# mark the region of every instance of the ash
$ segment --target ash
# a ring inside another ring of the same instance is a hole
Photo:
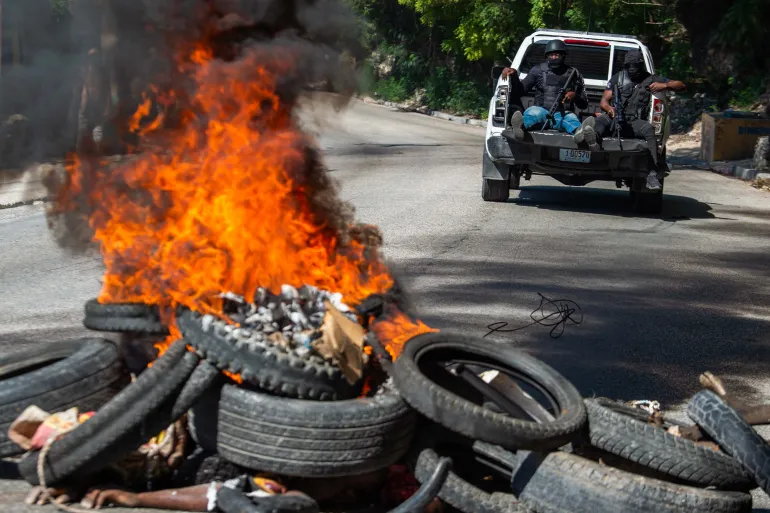
[[[274,294],[264,288],[258,288],[253,302],[248,302],[244,297],[230,293],[225,293],[220,296],[224,299],[224,312],[237,327],[227,326],[243,336],[261,338],[264,342],[282,345],[292,349],[300,356],[309,354],[313,349],[311,343],[322,336],[321,330],[326,312],[325,304],[327,300],[344,315],[355,322],[360,322],[350,307],[342,302],[342,294],[319,289],[306,285],[298,289],[289,285],[283,285],[280,294]],[[204,329],[215,319],[210,316],[204,316]]]

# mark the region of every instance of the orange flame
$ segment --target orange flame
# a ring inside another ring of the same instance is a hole
[[[394,360],[395,361],[402,352],[404,346],[410,339],[419,335],[428,333],[439,332],[439,330],[430,327],[418,320],[413,320],[407,315],[399,310],[393,309],[389,314],[387,318],[372,325],[372,329],[379,340]]]
[[[155,131],[152,143],[164,151],[140,154],[109,169],[83,160],[70,165],[70,196],[84,191],[92,210],[90,220],[106,266],[99,302],[139,302],[160,306],[164,322],[168,323],[171,334],[160,350],[181,336],[173,322],[173,309],[178,305],[218,316],[222,311],[221,293],[226,291],[252,298],[259,286],[278,292],[282,284],[311,285],[343,294],[344,301],[353,307],[372,293],[383,293],[393,282],[382,260],[361,243],[344,240],[315,215],[309,200],[311,192],[296,169],[306,169],[309,140],[294,124],[291,105],[284,104],[278,94],[277,78],[291,69],[282,56],[248,55],[235,64],[212,60],[210,51],[198,47],[188,60],[195,64],[193,75],[196,87],[180,129]],[[147,96],[130,123],[135,131],[151,109]],[[139,132],[145,136],[162,123],[157,119]]]

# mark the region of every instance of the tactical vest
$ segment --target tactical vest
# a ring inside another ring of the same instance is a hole
[[[543,82],[543,91],[537,93],[534,100],[534,104],[549,109],[557,100],[559,92],[566,82],[571,72],[572,68],[567,66],[565,73],[559,74],[553,73],[547,62],[539,64],[542,72]],[[559,104],[558,111],[563,112],[565,109],[565,105]],[[572,110],[571,102],[567,102],[566,110]],[[574,87],[575,81],[572,82]]]
[[[647,88],[654,81],[654,77],[651,75],[644,80],[638,83],[633,82],[626,71],[618,72],[618,83],[621,100],[621,105],[626,122],[630,122],[639,119],[647,121],[649,117],[650,101],[652,94]]]

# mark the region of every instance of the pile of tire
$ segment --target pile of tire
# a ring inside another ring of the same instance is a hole
[[[548,365],[517,349],[478,339],[434,332],[411,339],[391,369],[397,388],[408,403],[425,417],[410,455],[418,481],[426,478],[441,456],[454,458],[454,469],[437,495],[451,506],[466,513],[561,512],[613,513],[618,512],[751,512],[753,498],[748,492],[758,487],[770,492],[770,447],[737,412],[711,391],[701,391],[689,402],[688,413],[692,420],[720,446],[719,451],[671,433],[671,426],[687,426],[668,419],[655,425],[646,411],[604,398],[584,399],[570,382]],[[479,399],[450,374],[436,372],[436,363],[450,361],[513,372],[519,379],[534,386],[550,403],[550,419],[517,418]]]
[[[383,469],[404,458],[411,447],[419,415],[392,389],[381,388],[376,395],[360,398],[363,382],[349,384],[338,368],[315,356],[300,358],[281,346],[254,346],[220,322],[208,323],[196,312],[180,309],[176,320],[183,337],[174,343],[127,387],[104,402],[93,417],[54,443],[45,457],[43,474],[38,474],[41,451],[30,452],[18,465],[22,476],[32,484],[58,485],[75,475],[90,475],[117,461],[188,412],[188,427],[193,438],[205,452],[216,454],[243,469],[307,478],[354,476]],[[85,305],[85,327],[142,338],[148,345],[169,333],[155,309],[142,304],[102,304],[93,299]],[[245,383],[237,385],[220,371],[238,373]]]
[[[68,350],[74,355],[85,348],[102,356],[78,356],[89,359],[89,373],[79,380],[96,385],[78,387],[76,378],[48,379],[50,402],[38,405],[54,412],[76,402],[98,409],[96,415],[52,445],[39,472],[40,452],[29,453],[18,465],[22,476],[32,484],[56,485],[76,474],[94,473],[138,448],[144,441],[187,413],[191,435],[200,448],[244,469],[302,478],[346,477],[378,471],[400,461],[408,462],[423,487],[417,499],[394,512],[418,511],[434,493],[453,508],[468,513],[531,512],[740,512],[752,510],[750,490],[759,487],[770,492],[770,447],[739,415],[712,392],[702,391],[692,399],[687,413],[721,447],[719,451],[670,433],[679,424],[669,419],[653,425],[645,412],[608,399],[583,397],[565,377],[543,362],[519,350],[482,339],[443,333],[422,334],[408,341],[395,363],[390,361],[375,339],[370,339],[378,367],[392,378],[374,392],[362,395],[362,383],[349,384],[335,367],[320,359],[298,357],[285,348],[253,344],[248,336],[190,311],[179,310],[176,323],[183,337],[174,343],[127,387],[123,370],[114,345],[102,340],[82,342]],[[95,329],[155,337],[165,334],[156,312],[143,305],[103,305],[87,303],[85,324]],[[545,415],[529,409],[521,395],[488,392],[479,367],[512,376],[541,394]],[[6,363],[12,376],[0,397],[10,422],[40,390],[33,388],[25,397],[21,390],[31,385],[39,369],[19,377],[12,358]],[[241,385],[224,376],[223,372],[240,374]],[[77,388],[82,400],[58,389]],[[31,361],[30,366],[46,365],[44,361]]]

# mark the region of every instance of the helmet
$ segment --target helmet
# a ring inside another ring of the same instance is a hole
[[[545,49],[545,53],[546,57],[549,53],[555,52],[559,52],[567,54],[567,47],[563,40],[555,39],[548,42]]]
[[[548,60],[549,69],[556,70],[563,69],[564,62],[567,51],[567,45],[561,40],[556,39],[548,42],[545,49],[545,54],[547,58],[549,54],[557,52],[562,54],[562,55]]]

